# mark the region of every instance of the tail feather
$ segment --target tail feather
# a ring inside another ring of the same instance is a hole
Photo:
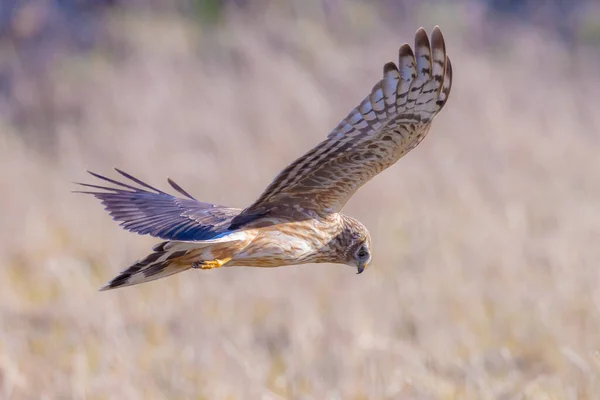
[[[135,263],[126,269],[99,290],[104,291],[121,287],[136,285],[165,277],[190,269],[194,263],[202,261],[208,262],[213,261],[231,260],[234,255],[244,248],[253,240],[257,233],[252,231],[239,231],[213,239],[201,241],[164,241],[153,246],[153,252]],[[225,264],[221,263],[217,267]]]
[[[166,247],[163,243],[162,246],[155,246],[156,251],[141,259],[123,271],[99,290],[104,291],[117,288],[135,285],[169,276],[187,270],[191,268],[191,263],[187,262],[183,262],[182,258],[188,254],[188,250],[175,249],[163,250]]]

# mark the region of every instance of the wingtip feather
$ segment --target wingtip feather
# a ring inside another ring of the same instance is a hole
[[[445,41],[442,33],[438,26],[436,26],[433,31],[431,35],[431,46],[433,50],[440,50],[444,53],[446,52]]]
[[[421,47],[429,47],[429,39],[427,34],[424,28],[422,27],[416,31],[415,36],[415,49],[419,49]]]
[[[154,191],[160,194],[167,194],[161,190],[156,188],[126,172],[116,167],[114,167],[115,171],[124,177],[128,179],[141,186]]]
[[[383,70],[384,75],[389,72],[392,71],[398,71],[398,67],[397,66],[394,62],[388,62],[384,65]]]
[[[414,55],[413,51],[411,47],[408,43],[405,43],[401,45],[399,49],[399,56],[400,58],[407,57],[414,57]]]
[[[196,200],[195,198],[186,191],[183,188],[170,178],[167,178],[167,180],[171,187],[181,194],[192,200]]]

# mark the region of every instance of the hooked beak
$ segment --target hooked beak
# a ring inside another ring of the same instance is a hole
[[[357,274],[361,274],[365,269],[368,265],[368,263],[362,265],[359,265],[357,268]]]

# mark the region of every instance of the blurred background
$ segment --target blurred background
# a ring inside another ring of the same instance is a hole
[[[600,212],[600,114],[597,110],[600,90],[600,6],[594,1],[228,0],[0,0],[0,399],[593,399],[600,391]],[[373,235],[374,262],[362,276],[341,265],[310,265],[268,270],[238,268],[189,272],[139,286],[101,293],[96,290],[159,241],[120,230],[95,199],[70,193],[76,181],[90,181],[86,169],[114,176],[114,165],[164,190],[168,175],[201,200],[244,208],[255,199],[281,168],[322,139],[380,80],[383,63],[396,60],[398,48],[422,25],[429,31],[440,24],[455,70],[451,97],[423,144],[367,185],[350,202],[344,211],[362,220]]]

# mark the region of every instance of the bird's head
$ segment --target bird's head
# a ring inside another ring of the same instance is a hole
[[[362,273],[371,261],[371,240],[369,232],[364,225],[355,219],[345,216],[345,228],[341,235],[341,247],[343,248],[344,258],[343,262],[346,264],[357,268],[357,272],[358,274]]]

